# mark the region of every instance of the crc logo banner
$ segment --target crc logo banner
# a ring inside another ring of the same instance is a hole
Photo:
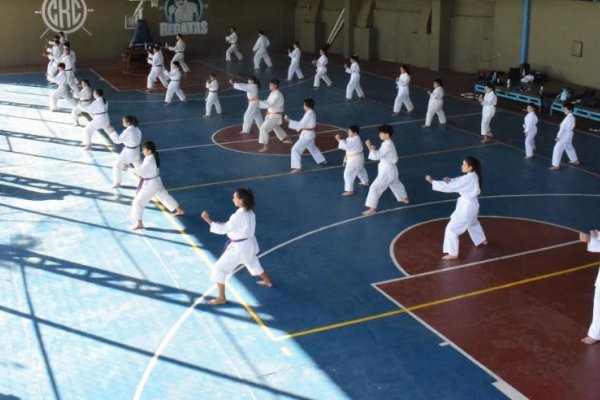
[[[160,36],[172,36],[177,34],[188,35],[206,35],[208,31],[208,22],[202,19],[204,11],[208,6],[204,4],[202,0],[166,0],[163,7],[166,22],[160,22]]]
[[[44,23],[48,29],[42,35],[49,31],[57,32],[62,31],[68,34],[75,32],[81,29],[92,35],[84,26],[89,13],[94,11],[88,8],[85,0],[44,0],[41,9],[35,13],[41,15]]]

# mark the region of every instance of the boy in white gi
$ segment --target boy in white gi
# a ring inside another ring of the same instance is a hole
[[[381,147],[379,151],[368,139],[365,143],[370,152],[368,158],[371,160],[379,160],[378,171],[378,175],[371,185],[368,194],[365,204],[368,209],[362,213],[365,217],[375,215],[379,199],[385,190],[390,188],[399,203],[409,204],[409,200],[404,186],[398,177],[398,169],[396,164],[398,160],[396,149],[392,139],[393,129],[390,125],[384,124],[379,127],[379,137],[382,142]]]
[[[441,257],[446,260],[450,260],[458,258],[459,250],[459,236],[467,230],[475,246],[482,244],[487,245],[486,237],[478,220],[479,207],[478,198],[482,182],[482,175],[480,161],[473,157],[467,156],[463,161],[461,169],[464,175],[456,178],[443,178],[443,180],[435,180],[429,175],[425,176],[426,181],[432,184],[432,189],[436,191],[447,193],[459,193],[460,196],[457,201],[456,209],[452,214],[445,231],[443,247],[443,252],[447,254]]]
[[[287,82],[292,81],[294,75],[295,73],[300,80],[304,79],[303,73],[300,68],[300,64],[301,52],[299,41],[295,41],[293,45],[293,50],[288,50],[288,56],[290,59],[290,65],[288,71]]]
[[[414,111],[414,107],[412,101],[410,97],[410,91],[409,86],[411,79],[409,69],[407,65],[400,65],[400,74],[398,78],[396,78],[396,84],[398,91],[394,103],[392,116],[398,116],[400,112],[403,105],[404,105],[409,113]]]
[[[232,84],[234,89],[247,92],[248,105],[244,114],[241,134],[248,134],[254,121],[259,129],[263,125],[264,120],[260,111],[259,106],[260,101],[258,96],[259,82],[255,76],[249,76],[246,84],[241,83],[237,83],[230,79],[230,84]]]
[[[278,89],[280,82],[278,79],[272,79],[269,84],[270,94],[266,101],[259,101],[259,108],[268,110],[264,121],[259,130],[259,138],[258,142],[264,146],[257,152],[268,152],[269,132],[274,131],[278,139],[284,143],[291,144],[292,142],[287,136],[287,134],[281,126],[282,122],[282,115],[284,108],[284,98],[282,94]]]
[[[327,163],[322,153],[315,143],[316,115],[314,111],[315,101],[310,98],[304,100],[303,107],[305,113],[302,119],[299,121],[292,120],[286,115],[284,120],[288,121],[289,128],[300,132],[299,140],[293,146],[291,150],[291,173],[296,173],[301,172],[301,160],[303,152],[308,149],[311,155],[317,164],[326,165]]]
[[[548,169],[555,171],[559,169],[563,154],[565,150],[569,159],[569,164],[578,165],[579,163],[575,149],[572,144],[576,122],[576,120],[573,114],[573,106],[571,102],[564,105],[564,110],[565,117],[560,125],[559,131],[555,140],[556,142],[553,150],[552,161],[552,166]]]
[[[600,339],[600,271],[595,282],[595,290],[592,322],[585,338],[581,339],[581,342],[589,345],[597,343]],[[600,232],[597,230],[591,230],[590,234],[580,233],[580,240],[588,244],[587,251],[600,253]]]
[[[168,83],[164,75],[164,58],[160,46],[155,45],[148,50],[148,55],[147,62],[151,65],[151,69],[147,78],[147,87],[146,92],[149,92],[153,89],[155,80],[158,78],[164,87],[167,89]]]
[[[346,100],[347,102],[351,101],[355,90],[360,100],[364,100],[365,96],[360,85],[360,67],[358,63],[358,56],[354,55],[350,57],[350,66],[344,64],[345,72],[351,75],[346,89]]]
[[[103,96],[103,89],[95,89],[93,92],[94,101],[84,109],[93,119],[85,126],[85,134],[83,142],[84,145],[83,150],[91,150],[91,137],[96,130],[103,129],[108,134],[114,129],[110,124],[110,119],[107,111],[109,106]]]
[[[272,68],[272,63],[269,55],[267,50],[270,45],[269,39],[265,36],[264,31],[260,30],[258,38],[253,47],[253,51],[255,52],[254,59],[254,66],[256,70],[260,69],[260,63],[263,59],[268,68]]]
[[[235,213],[231,215],[228,221],[224,223],[214,222],[206,211],[202,212],[201,217],[210,227],[210,232],[222,235],[227,235],[228,239],[223,252],[212,268],[211,280],[216,283],[218,290],[218,296],[209,302],[210,306],[224,304],[228,301],[225,294],[225,283],[227,276],[234,272],[235,268],[240,265],[244,265],[253,276],[258,276],[262,279],[256,284],[269,287],[273,286],[271,279],[263,269],[257,257],[259,247],[255,237],[256,219],[253,209],[255,204],[254,196],[250,189],[238,189],[234,192],[232,201],[237,209]]]
[[[122,124],[125,129],[119,136],[115,130],[109,131],[108,135],[115,144],[122,144],[123,148],[121,152],[114,161],[112,169],[113,184],[111,188],[117,188],[121,186],[122,180],[122,170],[127,170],[130,163],[137,167],[141,166],[140,149],[142,138],[142,134],[138,126],[139,122],[136,116],[125,116],[122,120]]]
[[[483,136],[482,143],[489,142],[493,136],[491,129],[491,121],[495,114],[497,102],[497,97],[495,93],[495,89],[493,84],[488,82],[485,88],[485,95],[480,95],[479,100],[482,107],[481,136]]]
[[[188,101],[186,97],[180,86],[182,77],[182,69],[178,61],[174,61],[171,65],[171,70],[164,70],[164,77],[168,79],[169,81],[167,88],[165,99],[165,107],[170,106],[174,94],[176,94],[180,100],[180,101],[184,102]]]
[[[327,69],[328,59],[326,53],[326,49],[321,47],[320,52],[320,56],[318,60],[313,60],[312,64],[316,66],[316,74],[314,80],[313,87],[315,91],[319,89],[320,85],[320,81],[322,80],[326,83],[328,87],[332,87],[332,80],[328,77],[327,73]]]
[[[49,106],[50,111],[57,111],[57,101],[64,98],[72,102],[72,98],[69,91],[68,81],[67,74],[65,71],[65,63],[58,63],[57,69],[58,73],[54,76],[47,75],[48,81],[52,82],[58,85],[58,86],[55,90],[50,97]]]
[[[430,127],[434,116],[437,114],[439,121],[442,125],[446,123],[446,118],[445,114],[443,110],[443,99],[444,95],[443,82],[439,79],[435,79],[433,83],[434,91],[428,91],[429,96],[430,96],[426,115],[426,119],[425,123],[422,127]]]
[[[345,167],[344,172],[344,191],[341,196],[352,196],[354,193],[354,181],[358,176],[361,186],[369,186],[369,180],[367,172],[364,166],[365,161],[362,143],[359,134],[359,127],[356,125],[351,125],[348,130],[346,139],[342,139],[340,134],[336,134],[335,138],[338,142],[338,148],[345,151],[344,163]]]
[[[176,53],[172,58],[171,63],[175,63],[173,62],[178,61],[183,71],[183,72],[187,73],[191,72],[188,66],[185,62],[185,56],[184,51],[185,53],[186,44],[181,34],[177,34],[176,37],[177,41],[174,47],[169,47],[167,43],[165,43],[165,48]]]
[[[226,42],[230,44],[230,45],[226,51],[226,61],[231,61],[231,55],[233,52],[240,61],[244,58],[238,48],[238,36],[235,27],[230,27],[230,35],[225,37]]]
[[[89,80],[83,79],[80,83],[80,89],[78,95],[78,101],[76,105],[73,109],[71,114],[74,121],[74,126],[81,126],[79,123],[79,117],[84,110],[92,103],[93,99],[92,91],[90,85]]]
[[[218,115],[221,115],[222,110],[218,95],[219,82],[214,74],[210,74],[205,86],[206,86],[207,92],[205,108],[205,114],[202,118],[210,118],[212,108],[214,104],[214,106],[216,111]]]
[[[524,130],[525,140],[525,152],[526,154],[525,159],[529,159],[533,157],[533,153],[535,149],[535,137],[537,133],[537,127],[538,119],[536,113],[536,109],[534,104],[528,104],[527,109],[527,114],[525,117],[523,126]]]
[[[63,51],[62,45],[58,36],[55,36],[54,40],[50,42],[51,46],[47,48],[47,54],[45,54],[49,61],[47,69],[47,75],[51,77],[56,76],[59,60],[62,55]]]

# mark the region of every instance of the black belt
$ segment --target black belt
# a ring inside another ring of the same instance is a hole
[[[100,113],[91,113],[94,115],[100,115],[105,114],[108,112],[104,112]]]
[[[219,91],[213,91],[209,90],[209,92],[213,93],[217,93]]]
[[[181,80],[175,80],[171,79],[170,81],[172,82],[179,81]]]
[[[153,67],[162,67],[162,63],[161,65],[153,65]]]
[[[71,71],[74,69],[66,69],[65,72],[67,71]]]
[[[137,144],[139,145],[133,147],[127,146],[125,145],[126,148],[131,149],[135,149],[140,147],[140,144]],[[153,177],[152,179],[154,179]]]
[[[235,45],[233,44],[237,44],[237,42],[231,43],[230,41],[230,44]]]
[[[177,54],[178,53],[183,53],[183,51],[176,51],[175,53]]]

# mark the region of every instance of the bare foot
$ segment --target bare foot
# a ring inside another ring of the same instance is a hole
[[[569,164],[574,165],[578,165],[581,163],[577,160],[575,161],[569,161]]]
[[[486,143],[491,141],[491,139],[489,137],[485,136],[481,141],[481,143]]]
[[[181,216],[185,215],[185,214],[184,210],[180,207],[178,207],[175,211],[174,215],[177,216]]]
[[[487,240],[482,243],[484,245],[488,245],[488,241]]]
[[[287,138],[283,140],[282,143],[289,144],[293,144],[293,141],[291,139]]]
[[[122,187],[121,186],[121,185],[120,183],[116,183],[112,185],[111,188],[115,188],[114,189]]]
[[[211,116],[208,115],[205,115],[201,118],[203,119],[207,119]]]
[[[138,223],[132,226],[131,229],[132,230],[138,230],[143,228],[144,227],[142,223],[140,222],[138,222]]]
[[[240,131],[239,134],[244,135],[250,133],[248,132]]]
[[[363,216],[372,216],[376,214],[376,209],[369,209],[363,212],[362,213]]]
[[[598,342],[599,341],[588,336],[584,337],[586,338],[581,339],[581,342],[585,344],[590,345],[594,344]]]
[[[410,204],[410,200],[407,197],[405,198],[398,201],[405,204]]]
[[[91,145],[85,145],[83,148],[83,150],[89,151],[91,149]]]
[[[453,260],[458,258],[458,256],[454,256],[454,255],[447,254],[442,257],[443,260]]]
[[[148,93],[152,91],[152,89],[148,88],[143,92]]]
[[[424,128],[428,128],[431,126],[429,125],[423,125],[420,127]]]
[[[360,182],[359,185],[362,186],[368,187],[369,185],[369,183],[366,183]]]
[[[394,117],[399,116],[400,113],[399,112],[395,112],[390,115]]]
[[[342,193],[342,196],[351,196],[355,193],[351,191],[346,191]]]
[[[129,165],[127,164],[123,164],[122,169],[123,171],[127,171],[129,167]]]
[[[268,151],[268,147],[266,146],[265,146],[258,150],[259,153],[263,153]]]
[[[75,123],[71,126],[76,127],[80,127],[83,126],[78,123]]]
[[[326,161],[322,161],[324,162],[319,163],[319,165],[324,166],[328,165],[328,162]]]
[[[559,167],[557,166],[553,166],[549,167],[549,170],[554,171],[558,171],[559,169]]]
[[[164,107],[168,107],[172,104],[170,103],[166,103],[165,102]]]
[[[291,175],[292,174],[296,174],[301,172],[301,169],[299,168],[294,168],[290,170]]]
[[[257,281],[257,284],[263,286],[270,287],[274,286],[273,285],[272,281],[262,279],[264,280],[261,280]]]
[[[207,303],[210,305],[220,305],[228,303],[226,302],[228,301],[224,298],[216,298],[211,300]]]
[[[525,159],[530,159],[534,156],[527,156],[525,157],[523,158]]]

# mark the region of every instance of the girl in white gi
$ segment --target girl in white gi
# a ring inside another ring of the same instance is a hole
[[[238,36],[235,27],[230,27],[230,35],[225,37],[226,42],[230,44],[229,48],[226,51],[226,61],[231,61],[231,55],[233,52],[240,61],[244,58],[238,48]]]
[[[563,154],[566,151],[570,164],[578,165],[579,163],[575,149],[572,144],[576,122],[573,112],[573,105],[570,103],[566,103],[563,110],[565,115],[565,117],[560,125],[559,131],[555,140],[556,142],[553,150],[552,161],[552,165],[549,169],[554,171],[559,169]]]
[[[525,152],[526,154],[525,159],[529,159],[533,157],[533,152],[535,149],[535,137],[537,133],[537,127],[538,119],[536,113],[536,109],[534,104],[528,104],[527,109],[528,112],[525,118],[523,126],[524,130],[525,140]]]
[[[121,152],[114,161],[112,169],[113,183],[112,188],[117,188],[121,186],[122,180],[122,170],[127,170],[129,165],[132,164],[137,167],[141,166],[140,153],[140,149],[142,138],[142,134],[138,127],[139,122],[136,116],[125,116],[122,120],[122,124],[125,129],[119,136],[115,130],[110,131],[108,134],[112,141],[116,144],[123,144],[123,148]]]
[[[467,230],[475,246],[482,244],[487,245],[486,237],[478,220],[479,206],[477,197],[480,193],[480,189],[482,184],[482,177],[480,161],[473,157],[468,156],[463,160],[462,167],[463,176],[451,179],[446,177],[442,180],[435,180],[429,175],[425,176],[426,181],[432,184],[432,189],[436,191],[448,193],[459,193],[460,196],[457,201],[456,209],[452,214],[449,222],[446,226],[443,247],[443,252],[447,254],[441,258],[448,260],[457,259],[459,252],[459,236]]]
[[[170,71],[165,70],[164,75],[169,81],[167,88],[165,100],[165,107],[170,106],[174,94],[177,94],[178,98],[183,102],[187,101],[186,97],[180,86],[182,74],[182,69],[178,61],[172,62]]]
[[[435,79],[433,82],[434,91],[427,91],[430,97],[427,110],[425,123],[422,127],[430,127],[433,119],[434,115],[437,115],[439,120],[440,124],[446,124],[446,118],[445,114],[443,110],[443,99],[444,95],[443,82],[439,79]]]
[[[178,62],[185,73],[189,73],[190,71],[189,67],[185,62],[185,58],[184,51],[185,53],[186,44],[181,34],[177,34],[176,37],[177,41],[174,47],[169,47],[165,42],[165,46],[168,50],[176,52],[171,61],[172,65],[176,61]]]
[[[344,172],[344,191],[341,196],[352,196],[354,193],[354,182],[358,175],[360,181],[360,185],[365,186],[369,186],[369,180],[367,172],[364,166],[365,160],[363,150],[363,145],[359,136],[359,127],[356,125],[351,125],[348,130],[346,139],[341,139],[340,135],[336,134],[335,138],[338,142],[338,148],[345,151],[344,163],[345,167]]]
[[[292,81],[294,75],[295,73],[300,80],[304,79],[303,73],[300,68],[300,64],[301,52],[300,45],[298,41],[293,43],[293,50],[288,50],[288,56],[290,59],[290,65],[288,71],[287,81]]]
[[[62,45],[58,36],[55,36],[54,40],[50,42],[51,46],[47,48],[47,54],[45,54],[49,61],[47,69],[47,75],[52,77],[56,75],[58,67],[59,60],[62,55],[63,50],[62,49]]]
[[[153,142],[149,141],[142,144],[142,152],[144,155],[144,159],[140,166],[135,167],[135,172],[140,178],[137,190],[132,202],[131,218],[137,223],[130,229],[136,230],[144,227],[142,220],[144,210],[146,206],[151,200],[154,197],[163,204],[166,209],[178,216],[184,215],[184,211],[178,203],[166,190],[163,185],[159,175],[160,159],[159,155]]]
[[[495,114],[496,107],[497,101],[497,97],[495,93],[495,89],[493,84],[488,82],[485,88],[485,95],[480,95],[479,101],[482,106],[481,136],[483,136],[482,143],[485,143],[490,141],[493,135],[491,131],[491,121]]]
[[[410,91],[409,86],[411,79],[409,69],[407,65],[400,65],[400,74],[398,78],[396,78],[396,84],[398,91],[394,103],[392,116],[398,116],[401,110],[403,105],[404,105],[409,113],[414,111],[414,107],[412,101],[410,97]]]
[[[264,120],[259,108],[259,101],[258,92],[260,85],[256,77],[249,76],[246,84],[240,83],[235,83],[232,79],[230,82],[236,90],[246,91],[248,103],[248,106],[244,114],[241,134],[249,134],[253,122],[255,122],[258,128],[263,124]]]
[[[72,100],[70,93],[67,79],[67,75],[65,71],[65,63],[58,63],[58,72],[54,77],[47,75],[48,81],[52,82],[58,85],[58,86],[55,90],[50,97],[49,106],[50,111],[57,112],[57,102],[61,99],[65,99]]]
[[[71,114],[74,121],[74,126],[81,126],[79,123],[79,117],[86,108],[92,103],[93,99],[92,91],[90,85],[89,80],[83,79],[80,83],[81,88],[78,93],[78,100],[77,104],[73,109]]]
[[[313,84],[314,90],[318,90],[320,86],[320,81],[322,80],[326,83],[328,87],[332,87],[332,80],[328,77],[327,73],[327,69],[328,59],[326,53],[326,49],[321,47],[320,52],[320,56],[318,60],[313,60],[313,64],[316,68],[316,73],[314,78],[314,82]]]
[[[284,98],[282,94],[278,89],[280,82],[278,79],[272,79],[269,84],[270,93],[267,100],[259,102],[259,108],[268,110],[264,121],[259,130],[259,137],[258,142],[264,146],[257,152],[264,152],[268,151],[269,134],[272,130],[276,134],[277,138],[284,143],[291,144],[292,142],[287,136],[287,134],[281,126],[282,122],[282,115],[284,108]]]
[[[99,129],[103,129],[108,134],[115,129],[110,124],[110,119],[108,115],[108,104],[104,98],[102,89],[95,89],[93,92],[94,101],[88,106],[84,110],[92,117],[92,121],[87,124],[85,128],[85,134],[83,142],[84,145],[83,150],[90,150],[91,146],[91,137],[94,132]]]
[[[223,253],[215,263],[212,269],[211,280],[216,283],[218,290],[218,296],[209,302],[210,306],[224,304],[228,301],[225,294],[225,283],[227,276],[234,272],[235,268],[240,265],[245,265],[252,276],[258,276],[262,279],[256,283],[263,286],[272,287],[273,283],[268,275],[263,269],[257,257],[259,247],[255,237],[256,219],[253,209],[255,204],[254,196],[250,189],[238,189],[234,192],[232,201],[237,208],[236,212],[232,214],[227,222],[221,223],[213,221],[207,211],[202,212],[201,217],[210,227],[210,232],[228,237]]]
[[[269,39],[265,35],[263,30],[259,31],[259,36],[253,48],[254,53],[255,51],[254,60],[254,66],[256,70],[260,69],[260,63],[263,59],[268,68],[272,68],[272,63],[269,55],[267,50],[270,45]]]
[[[377,150],[368,139],[365,143],[370,152],[368,158],[371,160],[379,160],[378,171],[378,175],[371,185],[365,204],[368,210],[364,211],[362,215],[369,216],[375,215],[379,199],[386,189],[390,188],[399,203],[409,204],[409,200],[404,186],[398,177],[398,169],[396,164],[398,160],[396,149],[392,140],[393,130],[390,125],[384,124],[379,127],[379,137],[382,141],[381,149]]]
[[[148,55],[147,62],[151,65],[151,69],[147,78],[147,87],[146,92],[150,92],[154,88],[154,83],[158,77],[164,87],[167,89],[168,83],[164,75],[164,58],[159,45],[155,45],[148,50]]]
[[[315,143],[316,115],[314,111],[315,101],[310,98],[304,100],[303,107],[305,114],[300,121],[291,120],[286,114],[285,119],[289,123],[289,128],[300,132],[299,139],[293,146],[291,150],[291,173],[297,173],[301,172],[301,160],[303,152],[307,149],[317,164],[323,165],[327,164],[326,160],[322,153]]]
[[[212,108],[214,104],[214,106],[216,111],[219,116],[222,111],[220,102],[218,96],[218,92],[219,84],[217,79],[214,74],[209,74],[209,80],[206,81],[206,86],[207,92],[205,108],[205,114],[202,118],[210,118]]]
[[[581,342],[589,345],[597,343],[600,339],[600,271],[595,282],[595,290],[592,322],[585,338],[581,339]],[[587,250],[590,252],[600,252],[600,232],[597,230],[592,230],[589,235],[584,233],[580,233],[580,240],[588,244]]]
[[[344,65],[345,72],[351,75],[346,89],[346,101],[349,102],[352,98],[355,90],[360,100],[365,98],[364,94],[360,85],[360,68],[358,62],[358,56],[354,55],[350,57],[350,66]]]
[[[75,76],[74,71],[75,67],[73,62],[74,58],[71,53],[71,48],[67,45],[63,45],[63,53],[59,61],[65,65],[65,71],[67,79],[67,84],[71,89],[74,97],[78,97],[78,93],[79,89],[77,80]]]

